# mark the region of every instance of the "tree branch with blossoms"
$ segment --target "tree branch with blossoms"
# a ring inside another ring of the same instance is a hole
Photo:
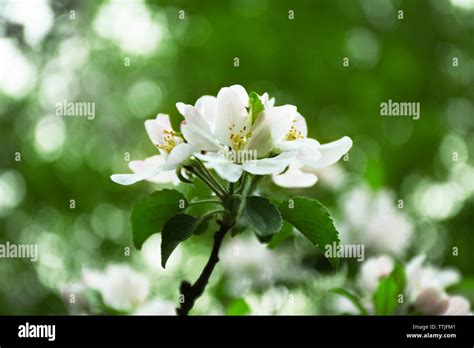
[[[159,183],[171,182],[182,185],[195,185],[197,180],[202,181],[213,194],[200,200],[192,195],[184,195],[179,189],[165,189],[157,191],[135,203],[132,208],[131,217],[133,243],[138,250],[152,234],[161,233],[161,264],[165,268],[168,259],[178,245],[193,236],[207,231],[208,221],[215,220],[220,226],[214,237],[214,241],[210,256],[199,277],[193,284],[184,280],[180,287],[180,304],[176,311],[180,315],[187,315],[204,291],[219,260],[219,250],[226,235],[236,237],[244,233],[252,233],[263,243],[267,243],[281,231],[285,220],[321,250],[327,245],[339,244],[339,238],[328,210],[319,201],[305,197],[294,197],[278,202],[272,197],[258,195],[259,182],[266,177],[271,177],[277,185],[285,187],[311,187],[317,180],[314,171],[337,162],[352,146],[351,138],[345,137],[331,143],[323,144],[307,136],[306,121],[293,105],[276,106],[266,93],[259,95],[254,92],[248,93],[240,84],[222,88],[216,96],[203,96],[193,105],[177,103],[177,109],[184,118],[179,133],[173,130],[168,115],[158,114],[156,118],[145,122],[145,127],[149,137],[160,153],[142,161],[133,161],[128,164],[133,174],[117,174],[110,176],[114,182],[124,185],[131,185],[143,180]],[[214,211],[210,209],[204,214],[191,214],[191,209],[197,205],[209,206],[218,205],[223,207]],[[335,256],[327,259],[337,269],[339,259]]]

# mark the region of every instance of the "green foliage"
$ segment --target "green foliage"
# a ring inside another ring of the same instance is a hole
[[[163,190],[154,192],[149,196],[136,202],[132,208],[131,217],[133,243],[137,249],[140,249],[142,245],[152,234],[161,232],[165,223],[173,216],[182,210],[186,205],[186,200],[182,193],[175,190],[165,189]]]
[[[209,215],[202,218],[201,218],[196,222],[196,226],[193,232],[194,235],[200,235],[204,234],[209,231],[213,231],[213,232],[217,230],[219,226],[217,224],[214,216]]]
[[[373,301],[376,315],[390,315],[395,314],[400,304],[398,300],[399,295],[403,295],[405,288],[406,281],[405,272],[403,265],[397,263],[393,271],[387,276],[381,279],[376,291],[373,296]]]
[[[280,213],[274,204],[266,198],[257,196],[251,196],[246,199],[244,208],[240,218],[242,223],[249,228],[254,231],[257,237],[266,239],[281,230],[282,224],[282,219]]]
[[[199,220],[194,217],[190,215],[184,214],[179,214],[174,216],[169,220],[165,224],[162,232],[161,251],[161,263],[163,268],[165,268],[167,260],[179,243],[191,237],[199,221]]]
[[[250,116],[250,120],[251,124],[255,123],[257,119],[260,114],[264,109],[264,106],[261,101],[257,93],[253,91],[249,93]]]
[[[303,197],[296,197],[284,202],[279,205],[279,209],[283,218],[295,227],[317,247],[324,253],[324,249],[326,245],[331,245],[334,243],[339,246],[339,238],[337,230],[334,226],[333,221],[328,211],[319,201]],[[338,257],[334,256],[328,259],[333,267],[337,268],[339,261]]]
[[[251,310],[250,306],[247,303],[244,299],[240,298],[233,301],[229,306],[226,314],[230,316],[239,316],[246,315],[250,314]]]
[[[279,232],[273,235],[271,240],[268,244],[268,248],[270,249],[274,249],[278,247],[284,240],[288,239],[293,235],[293,231],[294,227],[289,223],[287,221],[283,221],[282,227],[281,228]]]

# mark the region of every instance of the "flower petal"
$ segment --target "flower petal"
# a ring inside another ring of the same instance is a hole
[[[321,145],[315,140],[310,138],[304,138],[290,141],[283,141],[278,144],[278,149],[283,152],[288,151],[297,151],[297,159],[301,161],[305,165],[308,163],[313,163],[319,160],[322,156],[319,150]]]
[[[151,164],[146,164],[142,166],[141,170],[133,174],[115,174],[111,176],[111,180],[118,184],[125,185],[131,185],[135,183],[140,181],[149,179],[156,176],[163,170],[164,164],[162,163],[149,163]],[[130,166],[137,168],[137,165],[140,166],[140,164],[136,163],[133,166],[131,161]]]
[[[210,168],[215,170],[218,175],[224,179],[230,182],[235,182],[239,179],[242,174],[243,170],[242,166],[234,163],[226,158],[222,154],[216,153],[209,153],[205,154],[196,153],[194,156],[205,162]]]
[[[437,288],[433,287],[429,287],[422,290],[415,300],[415,306],[416,310],[424,314],[431,315],[441,315],[445,313],[448,309],[449,305],[449,300],[441,290]]]
[[[142,160],[137,160],[129,162],[129,168],[136,174],[149,170],[154,166],[164,165],[165,161],[164,157],[160,155],[156,155]],[[166,184],[171,183],[175,185],[179,185],[180,181],[174,170],[169,171],[160,171],[157,175],[145,180],[152,182],[162,184]]]
[[[301,132],[301,136],[305,138],[306,138],[308,133],[307,128],[306,119],[299,113],[297,111],[293,119],[292,124],[295,128],[297,131]]]
[[[249,130],[249,116],[246,108],[246,104],[242,99],[242,91],[238,92],[240,89],[236,87],[225,87],[220,90],[217,96],[217,104],[216,109],[217,113],[214,132],[217,139],[223,144],[231,146],[233,145],[231,138],[231,134],[242,134],[243,137]]]
[[[150,120],[145,120],[145,127],[147,132],[150,139],[154,145],[162,145],[164,142],[164,130],[171,131],[172,129],[169,117],[169,115],[163,114],[158,114],[156,119]]]
[[[249,98],[248,94],[243,86],[236,84],[229,87],[232,90],[236,93],[237,93],[241,101],[244,105],[246,107],[250,106],[249,105]]]
[[[182,123],[181,130],[186,140],[200,150],[211,151],[216,151],[220,149],[220,145],[219,144],[213,135],[209,123],[195,107],[181,103],[177,103],[176,106],[180,112],[185,118],[185,122]]]
[[[269,97],[268,93],[265,92],[264,94],[260,96],[260,99],[262,103],[264,106],[264,108],[273,107],[275,103],[275,98],[269,98]]]
[[[308,162],[304,164],[313,169],[323,168],[333,164],[338,161],[341,157],[349,151],[352,146],[352,140],[346,136],[333,142],[321,145],[319,148],[319,150],[322,156],[320,159],[314,162]]]
[[[217,98],[213,96],[208,96],[206,95],[201,97],[196,101],[195,106],[196,108],[203,116],[209,123],[211,127],[212,130],[215,124],[216,113],[217,103]]]
[[[285,106],[274,107],[270,107],[264,110],[257,119],[254,125],[252,126],[251,135],[246,145],[246,149],[256,150],[259,157],[264,157],[271,151],[275,144],[279,143],[289,129],[295,113],[296,113],[296,107],[291,105],[283,105]]]
[[[461,296],[457,295],[456,295],[449,298],[449,305],[447,310],[444,315],[469,315],[470,313],[470,305],[469,301],[465,298]]]
[[[304,188],[313,186],[318,180],[317,175],[310,173],[305,173],[299,169],[290,169],[286,172],[279,175],[273,175],[272,178],[275,184],[282,187],[289,188]]]
[[[188,143],[182,143],[175,146],[171,151],[169,155],[163,168],[163,170],[172,170],[176,169],[179,165],[188,159],[196,150],[194,146]]]
[[[259,175],[264,175],[275,174],[281,172],[295,160],[297,153],[295,152],[285,152],[271,158],[249,161],[243,163],[244,170],[252,174]]]

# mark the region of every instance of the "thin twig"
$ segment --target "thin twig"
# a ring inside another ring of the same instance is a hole
[[[183,281],[180,286],[181,300],[180,306],[175,310],[179,316],[187,316],[193,307],[195,302],[203,293],[209,281],[211,275],[215,267],[219,260],[218,254],[223,240],[226,234],[231,228],[222,222],[221,226],[214,236],[214,242],[210,257],[199,277],[194,284],[191,285],[188,281]]]

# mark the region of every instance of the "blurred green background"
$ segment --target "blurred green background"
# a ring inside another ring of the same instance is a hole
[[[216,95],[221,87],[239,83],[249,91],[267,92],[276,98],[276,105],[294,104],[307,121],[310,135],[323,143],[348,135],[355,141],[347,161],[341,161],[337,168],[345,177],[343,183],[327,184],[322,180],[311,189],[284,191],[267,182],[262,188],[283,196],[297,193],[321,199],[339,220],[345,220],[340,198],[356,185],[367,185],[372,190],[389,190],[395,203],[401,198],[413,229],[410,245],[401,257],[405,260],[423,251],[436,264],[457,267],[466,280],[474,279],[474,264],[471,250],[474,245],[474,170],[472,158],[474,151],[474,0],[399,1],[395,0],[331,0],[131,1],[4,1],[0,5],[0,243],[38,243],[40,252],[39,262],[15,259],[0,259],[0,314],[41,314],[69,312],[61,297],[61,286],[80,278],[83,268],[103,269],[109,263],[128,263],[138,270],[150,273],[155,293],[174,303],[181,278],[195,278],[208,255],[210,235],[195,238],[180,247],[175,267],[168,272],[160,269],[154,243],[145,254],[132,248],[130,236],[129,213],[132,202],[157,188],[152,184],[143,182],[126,188],[109,180],[111,174],[128,172],[127,159],[141,159],[156,153],[144,130],[143,122],[160,112],[169,114],[176,128],[181,120],[174,103],[181,101],[192,104],[200,95]],[[284,241],[297,255],[275,250],[277,268],[283,268],[281,277],[247,289],[251,302],[259,302],[272,289],[285,289],[301,295],[302,312],[323,313],[329,311],[319,302],[319,285],[337,278],[315,252],[295,237]],[[227,273],[235,271],[221,265],[212,287],[199,312],[217,312],[230,305],[238,312],[246,312]],[[380,117],[380,103],[390,100],[421,103],[421,119]],[[64,101],[95,103],[95,118],[56,116],[55,105]],[[257,276],[249,274],[251,281],[261,274],[258,256],[242,269],[257,266]],[[304,279],[292,279],[288,267],[305,275]],[[131,247],[131,256],[123,255],[126,247]],[[349,278],[353,271],[350,262],[346,271]],[[283,255],[292,259],[283,262],[277,258]],[[457,257],[452,252],[452,247],[460,248]]]

